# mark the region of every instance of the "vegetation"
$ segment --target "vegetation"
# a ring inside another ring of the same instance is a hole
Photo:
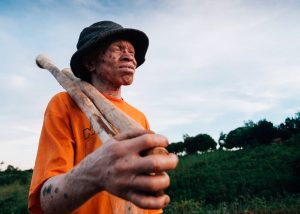
[[[299,134],[283,144],[262,145],[250,148],[234,151],[227,151],[219,150],[202,154],[189,155],[180,157],[180,163],[176,170],[170,172],[171,179],[172,183],[167,192],[171,196],[173,203],[167,208],[166,213],[254,213],[296,213],[300,210],[300,136]]]
[[[28,170],[22,171],[10,165],[9,165],[5,171],[0,171],[0,214],[21,214],[28,213],[27,208],[27,198],[32,171],[33,170]]]
[[[172,197],[172,202],[165,210],[166,214],[187,213],[235,214],[272,213],[280,214],[291,213],[300,213],[300,113],[296,113],[296,117],[286,119],[284,123],[277,126],[264,119],[256,123],[249,121],[242,126],[227,133],[221,133],[217,144],[208,134],[200,134],[194,137],[185,134],[182,142],[169,144],[168,150],[179,155],[180,161],[176,170],[169,172],[171,179],[171,185],[167,192]],[[32,170],[23,171],[9,165],[5,171],[0,170],[0,213],[27,213],[27,198]]]
[[[256,123],[252,121],[246,122],[243,127],[239,127],[231,131],[227,134],[221,132],[218,142],[220,148],[222,149],[245,148],[260,145],[268,145],[274,142],[281,143],[289,139],[294,135],[300,132],[300,112],[295,114],[295,117],[291,117],[286,118],[284,122],[276,126],[271,122],[264,119],[261,120]],[[185,134],[183,137],[183,142],[172,143],[168,148],[169,151],[180,155],[183,154],[193,154],[210,150],[215,150],[217,147],[217,143],[209,135],[205,134],[199,134],[194,137]]]

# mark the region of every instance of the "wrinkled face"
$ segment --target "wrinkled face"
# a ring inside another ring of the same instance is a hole
[[[99,54],[97,62],[95,66],[94,74],[98,77],[103,81],[105,81],[114,86],[117,87],[124,85],[130,85],[133,81],[135,71],[137,64],[135,58],[135,51],[133,46],[130,42],[123,40],[118,40],[111,43],[104,52]]]

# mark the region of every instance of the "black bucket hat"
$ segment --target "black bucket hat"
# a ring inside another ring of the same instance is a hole
[[[77,45],[77,50],[71,58],[70,65],[73,72],[77,77],[89,81],[89,76],[88,72],[82,62],[82,57],[88,53],[92,49],[97,46],[101,46],[105,41],[112,41],[116,39],[121,39],[128,40],[134,46],[135,50],[135,58],[137,62],[137,67],[144,63],[146,53],[148,48],[149,42],[147,35],[143,32],[139,30],[135,29],[125,28],[121,26],[121,25],[111,21],[101,21],[95,23],[88,27],[84,28],[80,34],[79,39]]]

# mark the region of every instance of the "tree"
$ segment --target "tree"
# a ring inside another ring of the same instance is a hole
[[[220,147],[221,150],[224,146],[226,138],[226,134],[222,132],[221,131],[218,141],[218,143]]]
[[[15,167],[11,165],[8,165],[6,170],[4,171],[7,172],[16,172],[20,171],[18,167]]]
[[[2,165],[4,165],[4,162],[2,160],[0,163],[0,171],[2,171]]]
[[[260,120],[257,124],[254,125],[252,132],[253,136],[257,141],[260,144],[268,144],[272,142],[272,140],[278,136],[277,130],[273,125],[273,123],[266,120],[267,119],[262,119],[264,120]]]
[[[207,134],[198,134],[197,136],[193,137],[188,137],[184,140],[184,144],[185,148],[187,154],[191,154],[196,153],[199,151],[206,151],[210,149],[216,149],[216,146],[217,144],[213,138]]]
[[[184,151],[184,143],[182,142],[175,142],[177,143],[172,143],[168,145],[167,149],[170,153],[174,153],[178,155],[179,154],[183,153]]]
[[[289,117],[285,119],[285,123],[280,124],[279,129],[284,132],[288,133],[289,136],[300,132],[300,112],[297,112],[295,117],[289,118]]]
[[[251,135],[252,135],[251,132],[252,128],[250,127],[239,127],[229,132],[226,137],[225,142],[223,145],[225,148],[231,149],[235,147],[244,147],[251,144],[255,143],[255,141]]]
[[[300,133],[300,112],[297,112],[295,117],[289,118],[291,117],[286,118],[284,123],[282,123],[277,127],[278,131],[278,138],[279,136],[282,140],[286,140],[292,137],[292,135],[299,133]]]
[[[187,134],[183,134],[183,138],[184,142],[187,138],[191,137]]]
[[[252,120],[247,120],[249,121],[245,121],[244,124],[245,127],[252,128],[256,125],[255,124]]]

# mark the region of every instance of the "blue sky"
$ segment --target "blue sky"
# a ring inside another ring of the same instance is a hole
[[[146,114],[153,130],[167,136],[171,142],[181,141],[183,134],[195,135],[201,133],[207,133],[217,140],[221,131],[226,133],[242,125],[249,120],[257,121],[265,118],[277,125],[287,117],[292,117],[299,111],[300,97],[300,5],[299,1],[285,0],[248,1],[244,0],[171,0],[150,1],[142,0],[109,1],[83,0],[66,1],[50,0],[7,1],[0,2],[0,94],[1,98],[0,113],[0,161],[25,169],[33,167],[45,108],[50,98],[56,93],[63,90],[47,71],[39,69],[35,64],[35,57],[42,52],[48,54],[60,68],[69,67],[69,61],[76,48],[77,39],[82,28],[100,20],[113,20],[125,26],[142,30],[149,36],[150,44],[145,63],[137,71],[134,84],[123,89],[123,98]]]

